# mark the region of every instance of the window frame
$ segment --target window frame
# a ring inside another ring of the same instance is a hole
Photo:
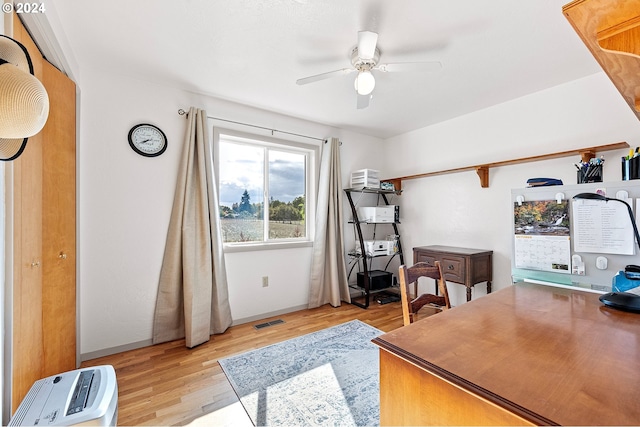
[[[306,230],[305,237],[285,239],[269,239],[256,242],[222,242],[225,252],[239,252],[257,250],[281,249],[307,247],[312,246],[315,234],[315,209],[316,205],[320,147],[321,141],[316,145],[288,139],[246,132],[225,128],[214,127],[212,133],[213,157],[216,191],[220,193],[220,181],[219,177],[220,165],[220,140],[227,136],[234,142],[251,146],[256,146],[279,151],[306,154],[305,175],[305,226]],[[268,199],[263,196],[265,221],[268,221]],[[268,167],[264,171],[263,183],[268,186]],[[263,225],[263,239],[267,228]],[[268,154],[265,154],[265,163],[268,163]],[[269,192],[268,188],[263,188],[264,194]]]

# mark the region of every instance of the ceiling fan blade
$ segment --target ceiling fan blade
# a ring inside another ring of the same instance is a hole
[[[369,105],[370,100],[373,96],[371,94],[365,95],[359,95],[358,93],[357,98],[357,109],[363,109],[368,107]]]
[[[429,62],[419,62],[397,63],[380,64],[373,68],[383,72],[415,71],[439,71],[442,67],[442,63],[437,61],[433,61]]]
[[[345,68],[343,69],[337,70],[316,75],[296,80],[296,84],[301,85],[311,83],[330,78],[348,74],[356,70],[352,68]]]
[[[377,43],[378,35],[377,33],[368,31],[359,31],[358,34],[358,55],[361,59],[365,60],[369,59],[373,59]]]

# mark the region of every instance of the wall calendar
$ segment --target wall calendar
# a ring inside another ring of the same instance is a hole
[[[569,274],[571,273],[571,251],[569,211],[567,201],[545,200],[543,201],[519,202],[514,204],[514,258],[515,268],[530,269]]]

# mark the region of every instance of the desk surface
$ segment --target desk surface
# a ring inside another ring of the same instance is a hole
[[[596,294],[531,284],[518,284],[380,336],[373,341],[387,351],[538,424],[585,425],[640,425],[640,314],[627,313],[603,307]]]

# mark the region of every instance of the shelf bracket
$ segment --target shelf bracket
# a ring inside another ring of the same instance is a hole
[[[596,150],[587,149],[585,150],[581,150],[580,153],[581,161],[585,163],[588,163],[591,159],[596,157]]]
[[[480,183],[482,188],[488,188],[489,186],[489,167],[485,166],[477,166],[476,168],[476,172],[478,175],[480,179]]]

